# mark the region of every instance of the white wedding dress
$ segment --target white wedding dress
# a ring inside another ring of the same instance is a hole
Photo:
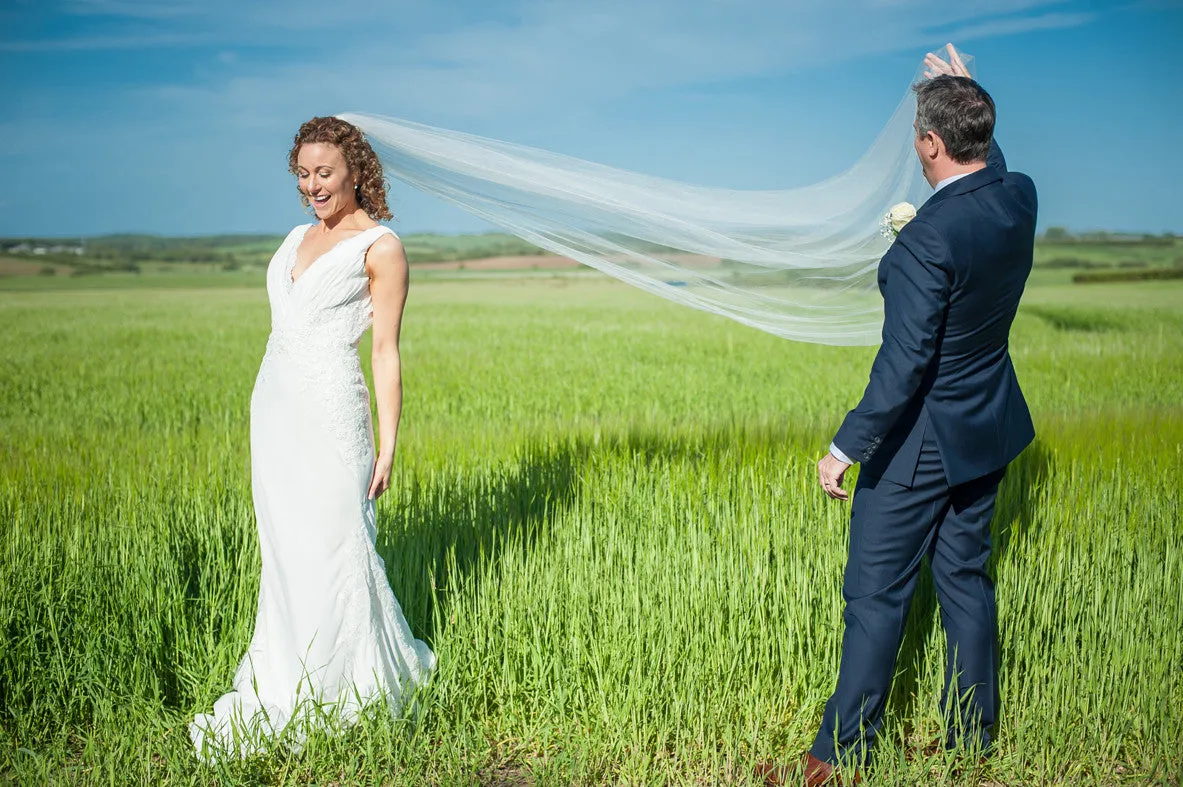
[[[373,320],[364,258],[369,246],[390,229],[376,227],[344,240],[317,259],[293,284],[291,277],[297,248],[311,225],[294,228],[272,258],[266,275],[273,325],[251,400],[252,484],[262,563],[257,615],[252,641],[236,672],[232,690],[216,701],[212,713],[197,715],[189,732],[200,757],[247,756],[280,735],[297,748],[311,727],[329,725],[338,728],[353,721],[368,702],[382,698],[397,712],[434,669],[435,657],[425,643],[415,640],[388,583],[383,562],[375,548],[375,505],[366,498],[375,460],[369,396],[356,345]]]

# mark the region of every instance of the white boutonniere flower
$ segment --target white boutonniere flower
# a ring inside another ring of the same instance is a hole
[[[889,239],[894,239],[906,224],[916,216],[917,210],[911,203],[902,202],[893,206],[881,221],[882,234]]]

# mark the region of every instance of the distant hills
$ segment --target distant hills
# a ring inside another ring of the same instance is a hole
[[[173,237],[142,234],[117,234],[72,240],[59,238],[0,238],[0,254],[23,257],[72,258],[84,257],[97,263],[106,262],[135,263],[150,262],[205,263],[240,266],[265,263],[283,239],[283,235],[216,235],[192,237]],[[541,255],[547,252],[514,236],[500,233],[473,235],[411,234],[402,238],[410,262],[443,262],[505,256]]]
[[[202,274],[241,271],[245,274],[261,273],[282,241],[283,235],[253,234],[231,234],[190,237],[172,237],[143,234],[119,234],[77,239],[47,238],[0,238],[0,278],[28,276],[86,276],[105,273]],[[1175,279],[1183,268],[1183,238],[1169,233],[1159,235],[1104,232],[1075,233],[1053,226],[1039,237],[1034,260],[1037,269],[1084,275],[1090,281],[1105,277],[1144,278],[1168,276]],[[500,233],[457,235],[422,233],[402,236],[409,262],[424,272],[435,270],[525,270],[546,271],[580,267],[575,262],[555,256],[510,234]],[[673,250],[652,247],[654,254]]]

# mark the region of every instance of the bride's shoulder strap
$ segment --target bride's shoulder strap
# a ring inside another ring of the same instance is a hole
[[[399,241],[399,236],[391,229],[384,225],[378,225],[363,232],[361,236],[365,236],[365,241],[363,245],[363,250],[368,252],[369,248],[382,237],[388,234]]]
[[[401,242],[399,236],[391,229],[384,225],[379,225],[363,232],[362,235],[368,236],[362,246],[361,251],[360,258],[366,269],[367,275],[372,275],[368,258],[369,251],[378,240],[388,235]]]

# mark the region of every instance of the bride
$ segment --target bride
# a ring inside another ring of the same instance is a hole
[[[375,548],[375,501],[389,486],[401,405],[401,379],[398,343],[408,278],[406,257],[396,234],[376,221],[390,218],[381,164],[360,130],[339,118],[317,117],[300,126],[288,159],[304,203],[311,206],[319,222],[293,228],[272,259],[266,275],[273,326],[251,400],[252,489],[263,565],[253,639],[234,676],[233,689],[215,702],[212,713],[198,715],[189,727],[198,754],[206,759],[225,753],[244,757],[283,735],[298,747],[312,724],[350,723],[370,700],[383,700],[396,711],[433,670],[436,659],[425,643],[415,640],[387,581],[384,565]],[[373,325],[372,367],[379,420],[379,449],[375,455],[369,395],[356,351],[360,337]]]

